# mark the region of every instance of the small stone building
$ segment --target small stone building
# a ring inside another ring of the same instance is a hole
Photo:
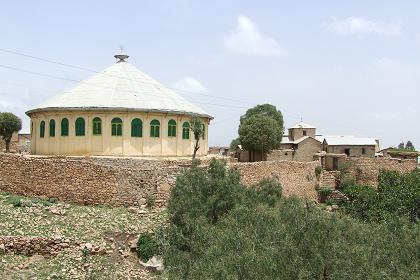
[[[316,139],[316,127],[311,125],[301,122],[293,126],[288,129],[288,135],[283,136],[282,141],[280,145],[280,149],[272,151],[271,153],[267,155],[267,160],[285,160],[306,162],[313,161],[321,151],[321,142]]]
[[[374,158],[376,153],[379,149],[379,141],[373,138],[362,138],[351,136],[328,136],[324,138],[322,145],[322,150],[326,153],[322,160],[323,161],[323,165],[326,170],[337,170],[342,162],[343,162],[349,157],[367,157]]]
[[[199,139],[200,148],[197,155],[205,156],[208,151],[208,126],[212,117],[200,108],[194,105],[127,62],[128,55],[116,55],[117,63],[76,86],[72,89],[51,98],[25,113],[31,118],[31,153],[39,155],[106,155],[129,156],[192,156],[195,140],[193,134],[190,130],[189,122],[192,116],[196,116],[200,118],[203,124],[204,135]]]

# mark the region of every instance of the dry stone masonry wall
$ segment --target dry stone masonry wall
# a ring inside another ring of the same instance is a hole
[[[4,154],[0,154],[0,190],[15,194],[31,196],[39,196],[59,199],[59,200],[81,204],[99,204],[116,206],[131,205],[144,205],[148,196],[154,197],[158,206],[163,206],[168,197],[170,187],[175,181],[178,174],[182,171],[182,167],[170,165],[160,161],[136,160],[127,161],[115,159],[115,166],[104,160],[87,158],[83,159],[60,157],[39,157]]]
[[[238,170],[241,174],[242,182],[247,185],[251,185],[266,177],[273,177],[278,179],[282,186],[283,191],[283,195],[287,196],[294,195],[311,199],[317,199],[317,193],[315,189],[316,182],[315,167],[320,165],[319,162],[306,162],[284,161],[263,161],[265,162],[242,163],[236,163],[230,164],[230,167]]]
[[[380,170],[388,170],[397,171],[401,173],[412,171],[418,167],[416,160],[396,160],[384,158],[362,158],[351,158],[350,161],[354,163],[352,170],[354,174],[358,179],[358,183],[366,185],[374,186],[378,186],[378,177]]]
[[[54,198],[64,201],[81,204],[119,206],[144,205],[149,196],[154,198],[158,207],[165,206],[177,177],[191,162],[190,160],[140,159],[135,158],[69,157],[60,156],[42,157],[0,153],[0,191],[21,195]],[[265,177],[274,177],[278,178],[283,188],[283,192],[286,196],[294,194],[312,199],[316,199],[314,170],[318,163],[307,163],[282,161],[278,162],[237,163],[230,163],[229,167],[239,169],[244,184],[249,185],[253,184]],[[203,164],[207,165],[210,160],[206,159]]]

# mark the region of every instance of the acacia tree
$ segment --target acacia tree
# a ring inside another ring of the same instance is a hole
[[[194,136],[195,141],[196,141],[194,145],[194,150],[192,158],[194,160],[196,156],[197,151],[200,149],[200,142],[199,144],[200,137],[202,137],[204,133],[204,125],[200,118],[197,116],[192,116],[189,123],[189,127],[192,132]]]
[[[22,127],[22,123],[20,118],[11,113],[5,112],[0,112],[0,135],[5,142],[6,150],[7,154],[10,150],[10,144],[13,134],[20,131]]]
[[[248,110],[245,115],[241,117],[238,133],[239,133],[239,140],[243,147],[244,148],[250,151],[261,151],[263,157],[268,153],[274,149],[279,148],[282,138],[284,130],[283,123],[283,117],[280,111],[277,110],[276,107],[270,104],[265,104],[261,105],[258,105]]]

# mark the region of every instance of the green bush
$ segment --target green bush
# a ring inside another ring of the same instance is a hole
[[[355,217],[368,221],[380,221],[393,218],[393,216],[407,216],[412,222],[420,221],[420,171],[417,170],[404,174],[399,173],[395,171],[389,171],[381,170],[379,177],[379,184],[377,190],[371,187],[352,184],[343,188],[343,192],[350,200],[344,204],[344,208],[345,212]]]
[[[148,194],[145,199],[146,199],[146,206],[149,208],[153,208],[155,205],[156,201],[155,197],[151,194]]]
[[[23,197],[19,196],[11,195],[9,195],[5,197],[5,201],[9,204],[13,205],[15,207],[22,207],[23,205],[22,203]]]
[[[332,191],[332,189],[328,187],[320,187],[318,190],[319,200],[321,203],[325,203]]]
[[[140,259],[144,262],[146,262],[155,255],[159,254],[159,247],[156,239],[154,235],[149,233],[142,233],[139,237],[137,244],[137,253]]]
[[[317,179],[319,180],[320,176],[321,175],[323,170],[321,166],[316,166],[315,169],[315,174]]]
[[[364,224],[353,219],[326,213],[311,203],[300,199],[290,198],[281,200],[274,208],[263,204],[255,208],[239,206],[223,216],[216,224],[205,223],[202,219],[194,225],[194,234],[188,237],[191,250],[180,250],[175,246],[171,246],[165,256],[165,262],[168,266],[170,279],[375,279],[417,279],[420,275],[418,265],[420,258],[416,248],[420,245],[419,238],[420,231],[418,226],[411,226],[402,220],[397,220],[392,224]]]
[[[227,170],[223,163],[212,161],[208,170],[194,166],[179,177],[172,191],[168,209],[169,217],[168,240],[164,249],[164,259],[169,279],[420,279],[420,255],[418,251],[420,247],[420,224],[411,223],[403,217],[393,217],[378,223],[367,223],[340,213],[327,213],[311,202],[293,197],[289,198],[281,198],[281,188],[275,180],[264,180],[254,187],[246,188],[241,185],[239,174],[233,170]],[[357,211],[361,212],[357,203],[376,201],[374,189],[360,186],[345,188]],[[394,184],[396,179],[388,176],[386,180]]]

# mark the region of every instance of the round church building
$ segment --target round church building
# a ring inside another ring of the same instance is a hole
[[[203,124],[204,133],[200,140],[200,148],[196,155],[206,155],[208,151],[208,126],[212,117],[204,111],[186,100],[127,62],[128,55],[116,55],[117,63],[88,79],[80,83],[72,89],[52,97],[36,107],[26,112],[31,119],[31,132],[32,154],[41,155],[105,155],[128,156],[192,156],[195,140],[189,125],[192,115],[200,118]]]

